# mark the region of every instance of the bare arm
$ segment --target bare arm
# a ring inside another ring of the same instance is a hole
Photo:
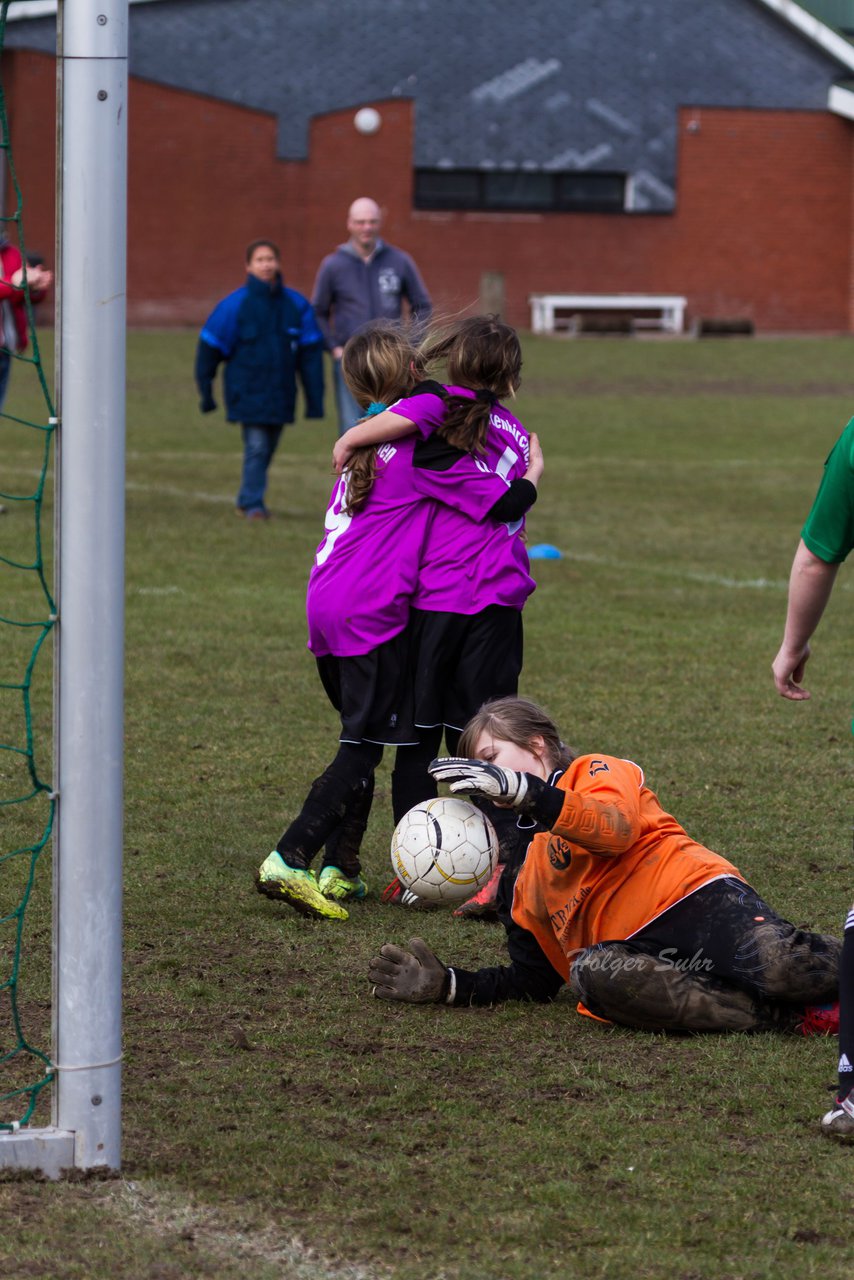
[[[531,433],[529,439],[529,462],[524,477],[537,487],[544,471],[544,459],[542,449],[538,437],[535,433]]]
[[[820,620],[832,591],[839,564],[827,562],[814,555],[801,540],[795,555],[790,574],[787,613],[783,642],[771,668],[775,686],[780,695],[792,700],[805,700],[811,696],[809,691],[801,686],[805,666],[810,654],[809,642]]]
[[[388,410],[363,420],[347,431],[337,440],[333,450],[333,463],[335,470],[339,474],[346,466],[354,450],[361,447],[378,444],[399,439],[415,432],[415,426],[411,420]]]

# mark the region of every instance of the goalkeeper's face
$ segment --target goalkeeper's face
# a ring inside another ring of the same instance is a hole
[[[476,758],[513,770],[530,773],[545,780],[549,777],[552,770],[545,756],[545,745],[542,737],[534,736],[527,745],[521,745],[498,737],[488,731],[484,731],[478,739],[474,754]]]

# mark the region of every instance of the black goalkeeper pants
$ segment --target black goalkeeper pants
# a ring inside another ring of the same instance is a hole
[[[709,883],[669,909],[629,940],[604,942],[584,950],[574,959],[570,979],[571,990],[590,1012],[615,1023],[650,1030],[689,1031],[756,1030],[794,1026],[805,1005],[826,1003],[837,998],[841,942],[833,937],[805,931],[782,919],[745,883],[729,876]]]

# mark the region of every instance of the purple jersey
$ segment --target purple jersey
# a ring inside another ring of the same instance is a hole
[[[521,609],[536,585],[531,576],[523,537],[524,519],[508,525],[485,520],[481,477],[488,474],[506,484],[525,475],[529,459],[529,433],[501,403],[492,408],[482,460],[465,459],[443,473],[413,468],[413,484],[417,492],[441,499],[429,526],[412,605],[424,611],[474,614],[493,604]],[[444,420],[447,406],[441,397],[428,392],[403,399],[390,406],[392,412],[411,420],[423,438],[429,437]],[[473,391],[453,386],[447,388],[451,394],[474,398]]]
[[[411,460],[416,438],[410,437],[377,448],[377,478],[364,504],[351,516],[343,512],[348,476],[345,470],[333,489],[325,520],[325,535],[318,548],[309,579],[306,604],[309,628],[309,648],[318,657],[329,654],[340,657],[364,654],[398,634],[406,626],[428,526],[433,514],[433,505],[413,491]]]

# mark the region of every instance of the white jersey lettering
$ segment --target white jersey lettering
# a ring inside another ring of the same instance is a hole
[[[529,458],[529,447],[526,435],[515,426],[508,420],[497,413],[493,412],[490,416],[490,423],[496,430],[509,433],[521,448],[527,465]]]
[[[324,564],[329,558],[339,537],[346,531],[352,520],[352,516],[343,511],[348,487],[348,472],[345,471],[339,480],[334,497],[326,513],[325,522],[326,536],[318,550],[315,563],[319,566]]]

